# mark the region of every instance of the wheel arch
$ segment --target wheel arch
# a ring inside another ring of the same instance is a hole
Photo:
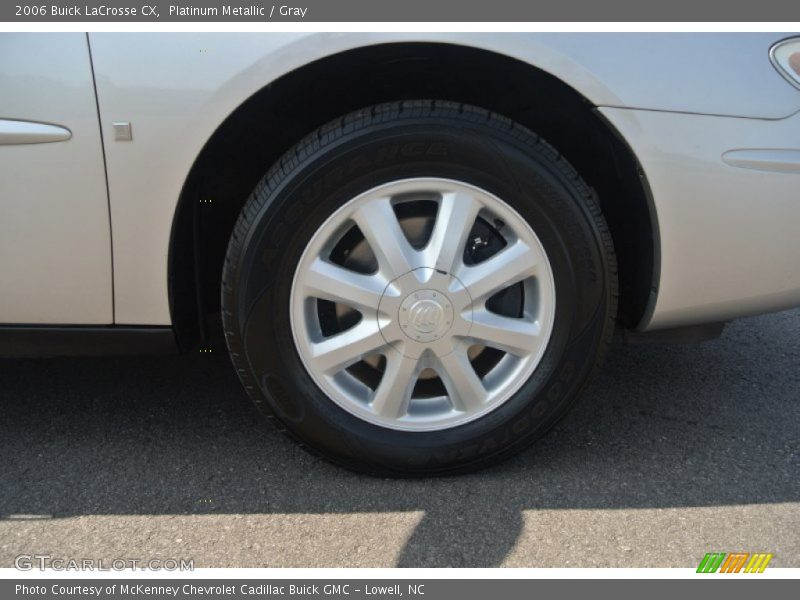
[[[249,194],[269,167],[306,134],[335,118],[365,106],[393,100],[428,98],[473,104],[511,118],[537,132],[567,158],[596,192],[615,244],[620,267],[620,323],[632,329],[646,316],[658,279],[658,223],[648,184],[632,149],[611,124],[602,117],[587,98],[560,79],[536,66],[497,52],[447,43],[398,42],[361,47],[333,54],[294,69],[263,87],[239,105],[214,131],[195,160],[185,180],[173,218],[168,257],[168,284],[171,319],[181,348],[189,348],[208,336],[214,313],[218,314],[220,276],[226,247],[236,219]]]

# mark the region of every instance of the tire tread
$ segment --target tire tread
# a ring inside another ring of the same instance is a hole
[[[380,104],[358,110],[327,123],[304,137],[272,166],[258,184],[245,204],[232,232],[222,270],[222,320],[226,343],[235,369],[247,393],[272,425],[298,445],[310,453],[349,469],[376,476],[419,477],[400,472],[391,472],[363,463],[346,462],[324,454],[306,444],[282,423],[280,419],[260,397],[258,384],[251,375],[241,337],[238,333],[239,326],[233,306],[234,280],[248,231],[273,193],[288,176],[345,136],[391,121],[411,120],[426,117],[451,118],[487,126],[513,138],[546,160],[555,174],[566,180],[577,195],[593,224],[606,261],[607,314],[600,344],[590,373],[575,398],[588,386],[600,369],[610,347],[615,326],[618,303],[618,269],[612,238],[602,212],[597,194],[582,178],[570,163],[552,146],[532,131],[505,116],[468,104],[439,100],[403,100]],[[518,446],[505,448],[471,463],[439,471],[436,475],[449,475],[470,471],[497,463],[522,449]],[[564,407],[562,417],[570,407],[570,403]]]

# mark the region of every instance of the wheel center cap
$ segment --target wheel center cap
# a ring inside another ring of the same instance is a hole
[[[411,293],[401,302],[398,318],[401,327],[406,336],[417,342],[430,342],[441,338],[451,327],[453,320],[453,309],[451,301],[440,291],[429,289],[423,289]]]

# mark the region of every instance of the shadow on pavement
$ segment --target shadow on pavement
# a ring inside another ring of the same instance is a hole
[[[397,481],[361,477],[314,459],[265,424],[242,393],[222,346],[213,353],[163,358],[2,360],[0,367],[0,514],[51,514],[56,517],[115,514],[341,513],[424,510],[424,516],[406,545],[399,561],[400,566],[494,566],[504,559],[522,529],[522,510],[557,508],[658,508],[790,502],[800,500],[800,310],[734,322],[720,340],[696,346],[613,347],[603,371],[570,416],[539,444],[510,462],[477,474],[437,480]],[[463,544],[466,531],[481,544]]]

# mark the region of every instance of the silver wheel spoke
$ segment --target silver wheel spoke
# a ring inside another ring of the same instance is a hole
[[[466,353],[459,348],[447,355],[438,358],[436,370],[445,386],[454,409],[464,412],[479,410],[486,402],[488,394],[481,381],[475,372]]]
[[[443,195],[438,210],[434,227],[428,244],[424,251],[426,264],[435,265],[436,269],[450,273],[454,270],[454,266],[461,264],[465,246],[480,209],[480,204],[472,195],[461,192],[448,192]]]
[[[380,270],[389,281],[417,267],[419,261],[418,254],[408,241],[396,217],[390,198],[379,198],[365,204],[357,209],[353,215],[353,219],[357,224],[365,237],[378,262]]]
[[[473,311],[473,320],[469,334],[470,338],[480,343],[509,353],[519,357],[523,357],[538,352],[542,342],[541,335],[541,328],[538,322],[524,319],[517,319],[499,315],[484,309],[479,311]]]
[[[308,296],[345,304],[359,310],[363,314],[370,309],[377,309],[385,284],[381,279],[375,276],[361,274],[323,260],[318,257],[311,264],[308,270],[303,275],[304,292]]]
[[[419,372],[419,364],[417,360],[408,358],[395,351],[389,351],[386,355],[386,366],[381,380],[373,395],[371,407],[374,412],[388,418],[394,419],[402,417],[406,414],[411,397]]]
[[[357,325],[345,331],[329,337],[320,342],[312,344],[311,348],[312,354],[319,368],[327,375],[334,375],[368,355],[373,354],[386,345],[376,320],[363,318]]]
[[[477,265],[465,267],[459,271],[458,276],[467,289],[473,302],[485,300],[492,295],[516,283],[536,274],[537,267],[540,261],[538,254],[527,244],[521,241],[517,241]]]

